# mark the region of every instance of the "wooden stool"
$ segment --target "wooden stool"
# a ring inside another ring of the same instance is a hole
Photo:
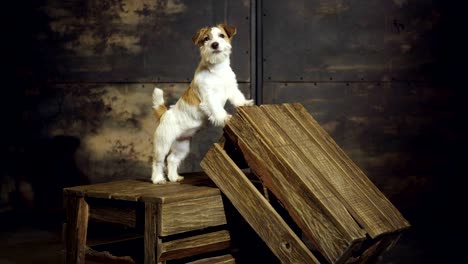
[[[91,254],[87,251],[86,241],[88,225],[88,218],[116,224],[120,224],[142,231],[144,238],[144,263],[163,263],[167,260],[181,258],[230,248],[230,234],[225,228],[226,220],[222,198],[219,191],[207,178],[204,173],[186,175],[185,180],[181,183],[161,185],[155,185],[145,180],[127,180],[66,188],[63,190],[66,215],[66,263],[85,263],[85,256]],[[232,256],[228,255],[214,258],[215,259],[222,259],[223,263],[228,263]],[[199,232],[195,231],[217,226],[221,228],[210,228]]]

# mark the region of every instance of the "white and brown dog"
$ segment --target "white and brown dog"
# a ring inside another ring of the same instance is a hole
[[[179,165],[189,152],[191,138],[200,128],[207,119],[215,126],[224,126],[231,117],[224,108],[227,100],[236,107],[253,105],[253,101],[246,99],[239,89],[235,75],[230,66],[231,42],[232,38],[236,33],[236,28],[225,24],[221,24],[217,26],[201,28],[191,40],[200,47],[201,60],[190,85],[175,105],[167,109],[164,104],[163,93],[161,89],[155,88],[153,94],[153,107],[157,119],[159,123],[154,133],[154,154],[152,166],[152,183],[161,184],[167,183],[164,175],[165,161],[167,155],[167,178],[172,182],[184,180],[177,171]]]

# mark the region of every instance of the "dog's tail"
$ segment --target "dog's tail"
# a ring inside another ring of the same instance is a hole
[[[154,114],[157,120],[159,121],[160,119],[167,110],[167,108],[164,104],[163,91],[160,89],[156,87],[155,86],[152,97],[153,101],[153,105],[152,107],[154,111]]]

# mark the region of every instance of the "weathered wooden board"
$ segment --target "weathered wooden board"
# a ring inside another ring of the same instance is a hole
[[[186,263],[189,264],[235,264],[236,262],[233,256],[229,254],[230,255],[225,255],[207,258],[190,262]]]
[[[144,235],[144,262],[150,264],[157,264],[157,258],[160,254],[161,249],[160,248],[161,240],[157,234],[158,225],[158,221],[157,217],[159,213],[159,207],[157,203],[146,202],[145,205],[145,209],[144,216],[145,220]]]
[[[200,235],[164,242],[161,245],[161,249],[159,254],[162,254],[157,258],[161,261],[172,259],[180,259],[185,257],[197,255],[205,253],[210,252],[221,250],[229,248],[231,244],[231,240],[230,235],[228,230],[222,230],[218,231]]]
[[[334,194],[342,205],[350,212],[360,225],[364,227],[372,238],[383,234],[408,228],[409,224],[398,211],[340,148],[333,141],[300,104],[293,106],[289,105],[278,106],[274,105],[264,105],[260,107],[250,107],[238,109],[240,114],[262,137],[279,159],[290,164],[294,164],[293,168],[295,173],[289,176],[301,181],[306,185],[316,189],[309,189],[319,200],[327,195]],[[325,211],[333,211],[335,207],[320,203]]]
[[[310,140],[314,140],[316,145],[311,148],[301,148],[310,162],[319,161],[316,167],[323,167],[322,174],[340,196],[342,201],[361,225],[365,227],[367,232],[373,237],[387,233],[396,232],[400,231],[409,227],[409,223],[391,203],[385,196],[369,179],[362,171],[345,153],[320,126],[306,110],[301,104],[294,104],[292,105],[284,105],[282,110],[284,115],[288,112],[288,118],[293,118],[296,123],[302,127],[302,133],[306,133]],[[385,220],[379,223],[380,219],[376,218],[381,214]],[[337,175],[342,175],[343,179],[338,179]],[[315,157],[306,154],[312,152]]]
[[[136,205],[132,207],[123,207],[118,205],[118,202],[114,203],[110,203],[106,205],[95,204],[88,202],[90,206],[89,213],[89,218],[93,220],[124,225],[125,226],[133,228],[137,228],[137,223],[139,215],[138,214],[140,213]]]
[[[225,127],[225,133],[228,138],[219,140],[224,146],[234,144],[234,152],[240,152],[253,173],[259,177],[264,187],[268,188],[281,203],[317,251],[330,263],[344,263],[370,245],[373,247],[386,237],[399,234],[410,226],[408,222],[394,206],[353,161],[344,152],[301,104],[285,104],[281,105],[266,105],[238,108],[236,114]],[[217,169],[225,173],[239,171],[238,166],[228,166],[226,160],[234,164],[226,152],[212,147],[209,154],[202,162],[202,166],[211,178],[216,177],[212,175]],[[234,203],[233,199],[241,199],[235,195],[228,198]],[[225,183],[214,180],[217,185]],[[210,167],[204,163],[209,162]],[[220,187],[223,192],[227,191]],[[219,145],[214,145],[220,149]]]
[[[240,113],[232,119],[225,129],[230,138],[240,149],[254,173],[260,177],[264,185],[275,194],[308,238],[313,242],[315,247],[332,263],[339,262],[342,258],[346,259],[348,254],[365,238],[365,232],[359,227],[343,205],[327,187],[307,184],[303,179],[292,177],[301,172],[298,168],[300,158],[296,157],[291,149],[272,147],[266,143],[265,135],[254,128],[252,122],[260,126],[258,130],[263,131],[268,128],[262,127],[262,122],[252,121],[262,119],[269,120],[267,116],[253,116],[252,112],[245,116],[243,111],[258,110],[258,114],[262,114],[261,110],[257,108],[239,109]],[[282,155],[294,156],[289,162],[285,162]],[[279,136],[271,137],[279,139]]]
[[[84,198],[82,197],[70,197],[64,196],[64,203],[66,215],[66,242],[66,263],[70,264],[75,263],[84,264],[85,262],[87,232],[89,213],[89,207]]]
[[[177,183],[164,185],[157,185],[153,184],[148,180],[124,180],[88,185],[77,186],[65,188],[63,191],[65,195],[84,196],[92,198],[96,198],[111,199],[129,201],[149,201],[157,203],[168,203],[211,196],[216,196],[220,194],[219,190],[212,186],[208,186],[213,183],[208,179],[204,173],[199,173],[183,174],[188,180],[181,183]],[[199,183],[197,185],[190,183]]]
[[[213,195],[204,197],[191,199],[170,203],[161,204],[160,221],[158,225],[159,235],[164,236],[202,229],[209,227],[227,224],[221,194]]]
[[[104,264],[135,264],[135,261],[129,256],[115,256],[110,253],[110,252],[106,251],[102,252],[96,251],[90,248],[87,248],[86,253],[86,260],[90,262],[94,262]]]
[[[264,241],[278,258],[282,263],[319,263],[318,261],[269,203],[257,190],[244,174],[235,164],[218,144],[214,144],[205,157],[201,164],[202,167],[210,177],[230,200],[236,208]]]

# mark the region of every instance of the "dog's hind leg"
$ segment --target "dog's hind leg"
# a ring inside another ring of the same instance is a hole
[[[171,144],[169,142],[170,139],[163,140],[155,134],[154,145],[154,155],[152,165],[152,175],[151,179],[154,184],[162,184],[166,183],[166,180],[164,176],[164,163],[166,155],[169,153]]]
[[[182,160],[184,160],[188,154],[190,150],[190,139],[187,139],[183,140],[176,140],[172,145],[171,149],[171,153],[168,157],[167,159],[168,173],[168,179],[172,182],[182,181],[183,177],[179,175],[177,171],[180,164]]]
[[[152,166],[152,175],[151,179],[154,184],[162,184],[166,183],[166,180],[164,176],[164,156],[162,160],[159,158],[154,157],[153,159]]]

